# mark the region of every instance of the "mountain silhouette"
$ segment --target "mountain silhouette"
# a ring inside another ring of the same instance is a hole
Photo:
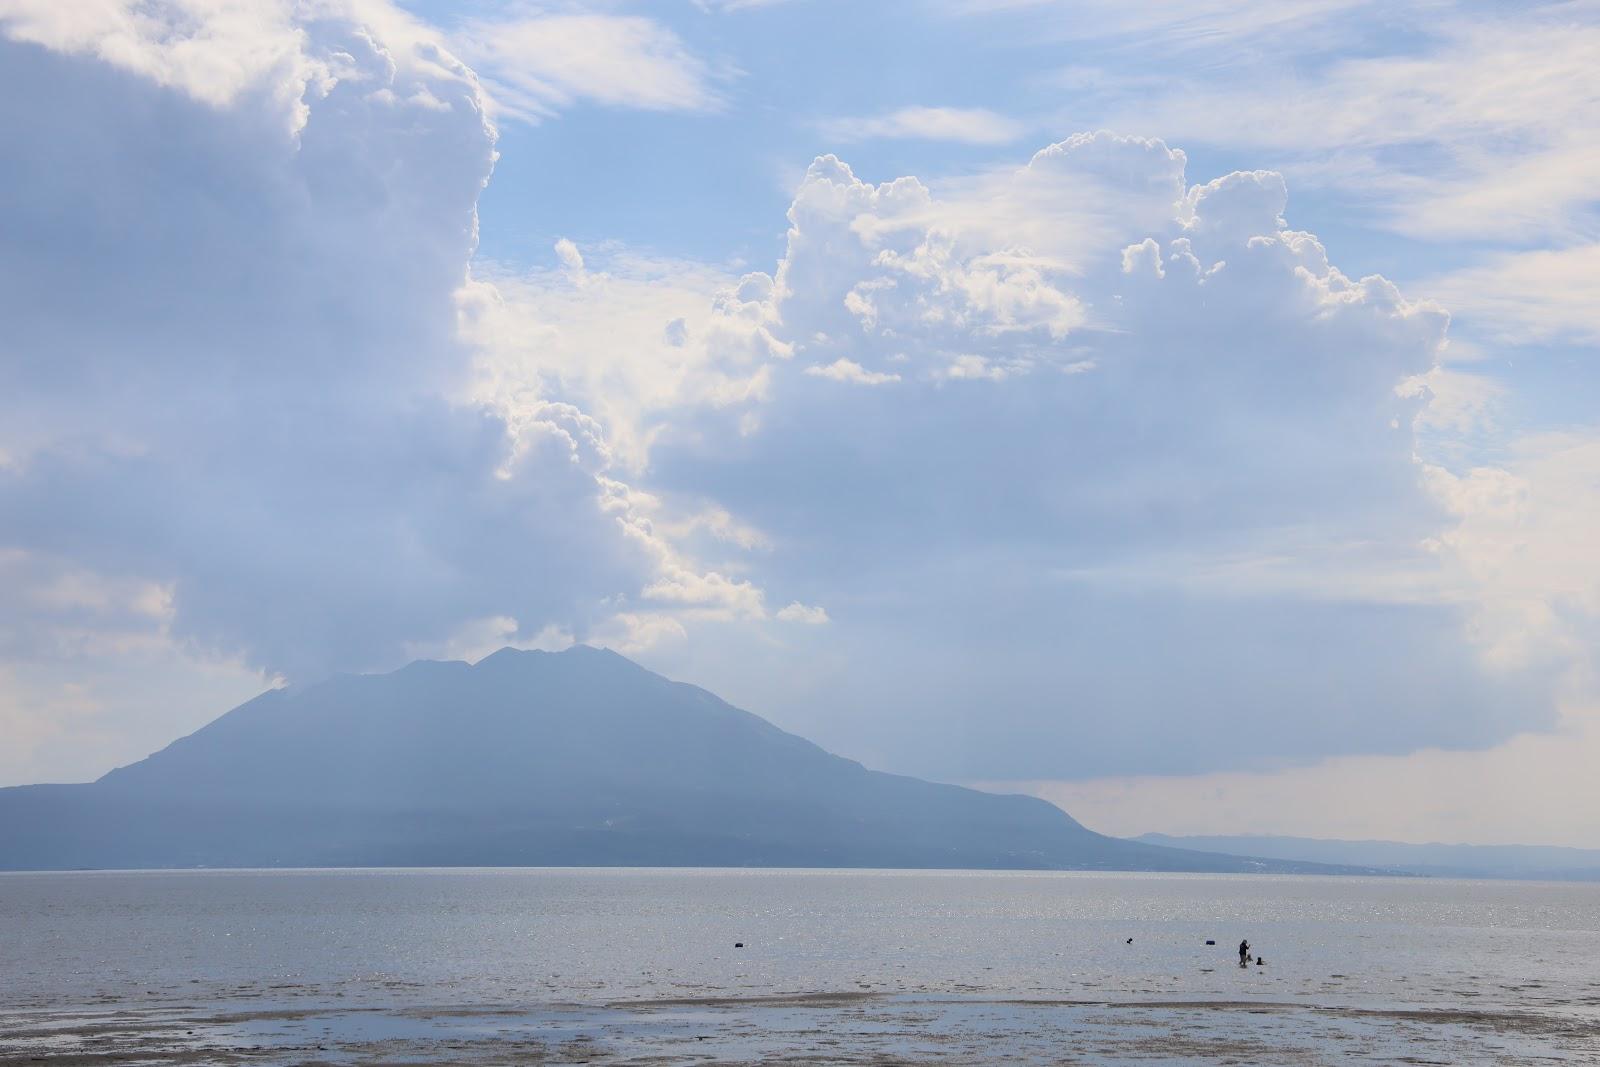
[[[142,761],[114,770],[94,783],[0,788],[0,868],[522,865],[625,865],[1313,871],[1333,868],[1281,860],[1251,860],[1104,837],[1039,798],[988,793],[869,770],[728,704],[703,689],[663,678],[610,651],[578,645],[561,653],[504,649],[477,663],[420,661],[389,674],[338,676],[319,684],[268,691]]]

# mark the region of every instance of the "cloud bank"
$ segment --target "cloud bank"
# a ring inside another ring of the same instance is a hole
[[[460,334],[461,297],[477,238],[476,201],[490,174],[496,141],[477,78],[433,32],[381,4],[323,5],[312,19],[292,5],[239,7],[186,3],[79,8],[11,3],[0,9],[4,196],[20,209],[0,248],[0,315],[9,323],[0,366],[0,501],[9,609],[0,620],[0,654],[14,683],[11,717],[52,719],[49,676],[99,685],[99,726],[117,733],[116,678],[149,680],[136,661],[188,662],[195,698],[216,698],[202,678],[218,664],[239,688],[393,664],[417,647],[452,647],[506,618],[506,641],[605,633],[626,644],[626,606],[648,588],[671,588],[673,601],[710,610],[761,596],[747,584],[700,574],[655,533],[638,497],[614,475],[611,449],[598,422],[573,406],[525,392],[514,411],[475,399],[475,350]]]
[[[901,771],[983,780],[1206,774],[1489,747],[1521,733],[1565,726],[1554,699],[1598,609],[1559,567],[1531,566],[1525,502],[1581,490],[1592,455],[1582,435],[1497,465],[1418,457],[1422,443],[1484,420],[1492,398],[1441,368],[1448,316],[1382,277],[1346,275],[1315,235],[1293,228],[1288,182],[1272,170],[1194,180],[1185,154],[1156,139],[1087,132],[1046,147],[1022,165],[962,176],[865,180],[836,155],[817,157],[794,192],[778,262],[731,268],[561,237],[543,269],[477,259],[477,201],[495,161],[494,113],[537,121],[584,103],[649,111],[717,109],[725,83],[678,38],[648,19],[542,16],[445,35],[381,3],[233,7],[184,2],[68,8],[9,0],[0,7],[0,174],[22,222],[0,247],[6,338],[0,351],[0,720],[30,753],[16,767],[71,767],[66,738],[91,760],[135,757],[181,724],[116,693],[136,687],[152,705],[184,678],[201,719],[229,690],[430,656],[595,639],[646,656],[846,753]],[[1473,292],[1582,268],[1577,254],[1463,278]],[[872,136],[973,134],[969,116],[915,112]],[[1562,559],[1594,522],[1570,510],[1537,544]],[[1506,331],[1533,329],[1504,304],[1478,303]],[[1347,132],[1365,152],[1386,147],[1355,115]],[[1394,72],[1351,68],[1339,76],[1389,84]],[[1582,331],[1581,300],[1558,297]]]
[[[590,279],[529,277],[530,304],[496,309],[526,337],[534,322],[573,353],[615,350],[619,330],[637,331],[640,358],[549,359],[547,345],[487,359],[513,379],[537,373],[636,446],[631,461],[660,498],[715,503],[763,535],[760,553],[743,557],[766,584],[820,600],[851,650],[787,704],[764,693],[788,723],[884,765],[947,777],[987,777],[998,765],[1085,776],[1117,769],[1173,773],[1349,752],[1405,752],[1424,745],[1481,746],[1555,719],[1548,687],[1535,672],[1482,657],[1459,577],[1432,547],[1457,518],[1417,454],[1416,423],[1428,410],[1448,317],[1380,277],[1348,278],[1312,235],[1288,227],[1286,183],[1274,172],[1244,172],[1189,185],[1184,155],[1157,141],[1103,134],[1079,135],[1041,151],[1023,168],[934,187],[911,177],[872,185],[835,157],[817,159],[794,197],[785,254],[771,274],[717,277],[669,269],[620,285],[639,265],[622,257]],[[733,306],[750,342],[719,348],[690,322]],[[753,684],[739,670],[688,652],[665,660],[711,674],[734,694]]]

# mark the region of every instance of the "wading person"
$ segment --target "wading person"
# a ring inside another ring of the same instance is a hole
[[[1239,946],[1239,966],[1243,967],[1247,966],[1249,959],[1250,946],[1247,940],[1242,940]]]

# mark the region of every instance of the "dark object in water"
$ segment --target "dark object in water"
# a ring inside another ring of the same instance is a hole
[[[1216,943],[1214,939],[1209,939],[1204,942],[1208,946],[1214,946]]]
[[[1133,942],[1133,938],[1128,938],[1126,942],[1128,944],[1132,944]]]
[[[1258,957],[1256,963],[1257,961],[1257,966],[1264,966],[1265,962],[1263,958]]]
[[[736,942],[734,946],[736,948],[743,948],[745,943],[741,942]]]

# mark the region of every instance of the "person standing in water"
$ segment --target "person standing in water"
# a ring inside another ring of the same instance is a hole
[[[1240,942],[1239,951],[1239,966],[1243,967],[1247,966],[1249,958],[1250,947],[1247,939]]]

